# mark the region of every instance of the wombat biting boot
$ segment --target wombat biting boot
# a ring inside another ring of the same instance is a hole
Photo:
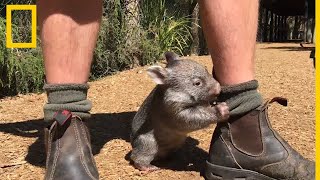
[[[211,143],[209,154],[209,158],[206,163],[205,176],[206,180],[218,180],[223,179],[230,180],[237,179],[264,180],[273,180],[277,179],[288,180],[315,180],[315,163],[304,158],[288,144],[285,140],[281,138],[279,134],[272,128],[268,118],[268,107],[271,103],[276,102],[285,106],[287,105],[287,100],[283,98],[274,98],[255,109],[250,111],[244,115],[231,117],[227,122],[218,124],[214,132]]]
[[[97,169],[94,158],[92,154],[90,142],[90,135],[87,127],[85,122],[79,117],[74,115],[69,111],[64,110],[62,111],[57,111],[53,118],[54,121],[52,125],[45,129],[45,141],[47,157],[46,164],[46,169],[45,180],[95,180],[99,178]]]

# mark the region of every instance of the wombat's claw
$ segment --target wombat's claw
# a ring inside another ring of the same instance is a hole
[[[222,122],[228,119],[230,115],[229,108],[225,102],[222,102],[218,104],[217,103],[216,107],[218,111],[220,117],[218,121],[219,123],[219,121]]]
[[[136,163],[135,162],[134,166],[141,171],[143,172],[141,173],[147,173],[155,171],[160,170],[160,168],[156,166],[150,164],[148,165],[143,165]]]

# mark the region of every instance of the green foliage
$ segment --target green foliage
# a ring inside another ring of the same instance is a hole
[[[40,48],[32,49],[20,49],[14,48],[10,49],[6,48],[5,24],[6,23],[4,19],[0,17],[0,40],[1,38],[0,47],[0,75],[1,73],[0,82],[0,96],[10,95],[14,95],[18,93],[37,92],[41,91],[43,85],[44,73],[44,68]],[[12,24],[12,28],[13,34],[18,33],[20,28],[14,24]],[[23,42],[23,36],[17,36],[17,41]]]
[[[11,34],[14,36],[12,38],[14,43],[21,42],[30,43],[31,41],[31,20],[30,22],[31,16],[31,12],[30,10],[26,11],[19,10],[16,10],[12,11],[12,25],[16,26],[15,27],[15,32]]]
[[[162,52],[169,51],[173,51],[182,55],[185,55],[185,52],[188,50],[190,41],[192,40],[191,29],[191,24],[192,22],[190,18],[184,17],[177,17],[173,15],[168,15],[166,8],[166,0],[147,0],[143,1],[142,8],[142,26],[148,30],[152,35],[158,44]]]
[[[158,41],[159,41],[159,45],[162,51],[173,51],[181,54],[182,55],[184,54],[184,50],[189,47],[189,46],[188,42],[191,40],[192,36],[190,32],[190,28],[189,23],[190,25],[190,20],[186,18],[181,18],[177,20],[176,20],[172,17],[166,18],[166,16],[163,22],[162,20],[160,27],[162,27],[158,29],[158,36],[156,36]]]
[[[147,37],[147,33],[139,24],[139,20],[137,25],[133,26],[128,23],[128,20],[136,18],[134,14],[126,13],[126,8],[120,0],[114,0],[112,1],[106,1],[104,5],[104,13],[108,15],[103,17],[94,56],[94,61],[92,67],[90,79],[95,79],[126,69],[136,66],[149,64],[154,62],[160,57],[160,50],[158,45],[154,43],[154,39]]]

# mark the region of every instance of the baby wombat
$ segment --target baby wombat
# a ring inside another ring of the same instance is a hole
[[[136,114],[132,123],[131,141],[132,147],[131,160],[133,161],[136,168],[142,171],[152,171],[160,168],[150,164],[154,159],[167,157],[168,153],[176,150],[182,146],[190,132],[204,128],[213,123],[227,119],[229,116],[229,110],[225,102],[217,104],[215,102],[217,95],[219,95],[221,89],[220,85],[208,72],[205,67],[192,60],[181,60],[177,54],[170,52],[165,53],[167,64],[165,68],[158,66],[152,66],[147,71],[149,75],[157,85],[145,100]]]

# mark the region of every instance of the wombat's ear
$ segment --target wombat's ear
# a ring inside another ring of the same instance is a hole
[[[155,83],[160,84],[165,84],[165,80],[168,76],[168,71],[164,68],[160,66],[152,66],[148,68],[147,71],[148,74]]]
[[[179,55],[173,52],[166,52],[165,55],[166,60],[168,63],[173,61],[178,60],[179,56]]]

